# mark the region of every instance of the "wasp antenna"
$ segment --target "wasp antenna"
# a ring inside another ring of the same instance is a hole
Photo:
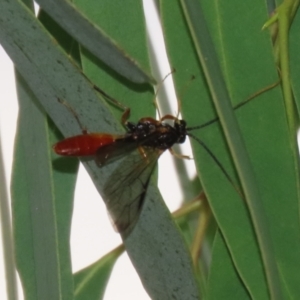
[[[184,86],[182,91],[180,91],[180,96],[181,97],[177,98],[178,111],[177,114],[177,118],[179,118],[179,115],[181,111],[181,100],[180,100],[183,96],[186,91],[189,87],[191,83],[196,77],[197,76],[192,75],[191,76],[190,80],[186,82]]]
[[[201,125],[192,127],[186,128],[186,131],[191,131],[196,129],[200,129],[212,124],[218,121],[220,119],[217,117],[213,119],[212,119],[209,121]]]
[[[178,105],[177,109],[177,113],[176,117],[178,120],[181,110],[181,102],[179,98],[177,98],[177,107]]]
[[[158,104],[156,100],[158,94],[163,84],[168,77],[172,74],[176,72],[175,68],[171,68],[173,69],[166,75],[165,76],[159,83],[157,86],[153,101],[154,104],[158,112],[159,119],[161,120],[161,114],[159,109]]]
[[[272,84],[267,86],[267,87],[261,89],[250,96],[245,100],[234,106],[234,109],[237,109],[243,106],[255,98],[264,93],[274,88],[280,84],[281,83],[281,79],[278,79],[280,80]]]
[[[242,107],[249,102],[258,96],[274,88],[278,85],[280,84],[281,80],[280,78],[280,80],[258,91],[249,97],[245,100],[234,106],[233,107],[234,110],[236,110]],[[193,127],[186,128],[186,131],[192,131],[190,130],[200,129],[219,121],[219,118],[217,117],[201,125]],[[194,77],[195,78],[193,75],[192,78]]]
[[[198,138],[192,134],[188,133],[187,135],[197,141],[206,151],[211,157],[218,166],[222,172],[234,188],[241,197],[243,199],[245,199],[244,195],[240,189],[236,186],[233,180],[225,169],[224,167],[211,150],[209,149],[205,143]]]

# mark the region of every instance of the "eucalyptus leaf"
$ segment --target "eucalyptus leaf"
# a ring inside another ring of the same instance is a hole
[[[120,246],[106,255],[96,262],[89,266],[81,270],[74,274],[75,288],[75,300],[86,299],[94,300],[102,299],[104,294],[107,283],[113,267],[120,254],[124,251],[124,246]]]
[[[111,40],[104,31],[91,22],[83,15],[76,8],[70,1],[62,0],[44,1],[46,0],[38,0],[37,2],[54,20],[88,50],[111,68],[123,76],[134,82],[140,83],[149,82],[155,82],[153,78],[141,69],[138,65],[138,63],[131,58],[119,47],[115,41]]]
[[[297,273],[294,266],[299,264],[299,239],[297,177],[295,171],[295,163],[290,143],[281,90],[279,86],[272,89],[265,89],[278,81],[269,34],[260,30],[267,17],[264,1],[247,1],[233,6],[230,2],[216,4],[209,1],[201,1],[201,5],[214,46],[217,51],[217,59],[221,65],[221,74],[224,78],[234,106],[256,93],[257,97],[235,111],[258,183],[266,215],[266,219],[270,232],[276,260],[280,273],[284,278],[281,285],[285,296],[291,293],[296,297],[299,293],[295,280]],[[216,164],[196,142],[191,142],[198,171],[212,210],[223,235],[231,257],[226,256],[228,252],[224,251],[225,259],[230,259],[242,280],[239,284],[246,286],[252,298],[269,299],[268,291],[264,277],[264,266],[262,262],[250,218],[243,199],[239,196]],[[205,79],[202,76],[202,68],[194,54],[196,50],[185,22],[181,21],[184,15],[178,1],[161,1],[161,7],[163,24],[169,57],[172,66],[176,68],[175,81],[179,91],[191,74],[197,77],[181,99],[183,115],[191,127],[215,119],[216,113],[211,102]],[[219,124],[215,123],[193,133],[208,146],[233,179],[237,188],[240,184],[224,139],[224,134]],[[225,273],[223,279],[225,285],[228,277]],[[222,285],[220,277],[215,284]],[[264,88],[266,93],[257,93]],[[286,245],[293,245],[293,251]],[[227,270],[232,274],[233,270]]]

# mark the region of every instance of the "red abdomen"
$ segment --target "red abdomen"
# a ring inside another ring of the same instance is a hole
[[[74,136],[63,140],[55,144],[53,147],[54,150],[57,154],[67,156],[88,156],[95,155],[98,149],[104,146],[114,143],[117,137],[113,135],[108,134],[104,134],[90,133],[91,134],[86,134]]]

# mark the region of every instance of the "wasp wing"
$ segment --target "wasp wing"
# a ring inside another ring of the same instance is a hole
[[[130,140],[130,135],[125,135],[121,137],[116,139],[113,143],[104,146],[98,149],[96,153],[95,160],[99,167],[109,163],[114,161],[131,152],[139,147],[139,142]]]
[[[104,146],[98,149],[96,153],[95,160],[100,167],[116,160],[127,154],[128,154],[134,150],[138,149],[140,147],[147,148],[142,146],[146,143],[151,144],[151,140],[156,140],[161,134],[158,130],[145,136],[139,137],[135,139],[133,138],[133,134],[129,133],[116,139],[113,143]]]
[[[113,172],[104,188],[104,199],[106,199],[106,205],[109,213],[116,228],[120,233],[131,229],[137,220],[143,204],[146,190],[152,173],[156,163],[162,151],[151,147],[140,147],[139,151],[134,151],[127,156],[117,169]]]

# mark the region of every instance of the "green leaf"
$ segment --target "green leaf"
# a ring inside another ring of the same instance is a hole
[[[281,91],[278,87],[258,96],[252,101],[236,111],[236,113],[262,198],[262,202],[267,216],[266,221],[270,231],[276,259],[280,274],[285,295],[290,294],[299,295],[299,289],[294,283],[296,271],[295,265],[299,266],[299,239],[297,178],[295,172],[295,164],[289,138]],[[222,73],[234,105],[246,99],[251,95],[277,81],[276,69],[273,59],[271,43],[268,34],[259,30],[267,17],[263,1],[244,1],[240,4],[222,3],[214,3],[204,0],[202,7],[218,56],[222,69]],[[244,202],[209,155],[197,143],[193,142],[193,150],[199,174],[213,212],[223,235],[235,267],[242,279],[241,284],[245,284],[252,298],[268,299],[268,292],[264,275],[264,270],[249,214]],[[191,75],[196,75],[195,79],[181,99],[183,115],[190,127],[205,123],[215,117],[214,111],[207,88],[206,81],[202,76],[202,69],[195,55],[196,48],[182,18],[183,13],[179,5],[175,5],[173,1],[161,1],[163,25],[171,64],[177,71],[174,77],[179,91]],[[235,171],[231,164],[231,156],[223,139],[223,133],[217,123],[194,132],[210,148],[226,170],[239,186]],[[296,246],[291,250],[288,245]],[[226,275],[222,279],[227,282]],[[219,279],[219,285],[223,284]]]
[[[14,162],[12,176],[12,206],[16,259],[17,266],[23,286],[24,296],[29,299],[71,299],[73,292],[73,280],[71,274],[70,252],[68,240],[69,240],[72,208],[72,193],[74,188],[76,169],[78,165],[77,161],[70,162],[67,169],[71,173],[62,180],[61,175],[52,169],[49,147],[57,139],[49,129],[46,115],[38,104],[36,99],[21,76],[17,76],[19,97],[19,118],[15,148]],[[58,165],[63,168],[64,163]]]
[[[51,164],[51,145],[55,140],[52,133],[48,130],[47,118],[26,84],[22,79],[18,76],[19,112],[19,118],[15,148],[12,181],[12,192],[13,218],[16,258],[17,265],[26,298],[31,299],[69,299],[73,292],[73,284],[71,270],[69,241],[72,206],[72,194],[75,180],[74,173],[78,164],[73,160],[72,172],[63,176],[63,181],[61,174],[54,171]]]
[[[43,0],[37,0],[38,4],[63,28],[95,56],[112,69],[131,81],[139,83],[150,82],[155,82],[153,78],[140,68],[137,62],[130,58],[126,50],[121,49],[103,30],[96,26],[76,9],[70,1],[60,0],[47,1]]]
[[[124,250],[123,244],[117,248],[112,251],[93,264],[74,274],[75,290],[75,300],[81,300],[87,299],[91,300],[96,299],[94,300],[102,299],[104,294],[107,283],[113,267],[116,261],[120,255]]]
[[[216,52],[212,43],[201,7],[195,0],[181,0],[182,6],[186,20],[189,25],[189,29],[193,38],[193,41],[197,50],[197,56],[201,63],[206,81],[224,133],[235,166],[240,180],[243,192],[242,198],[246,201],[261,253],[266,275],[269,292],[274,299],[281,299],[282,290],[279,281],[279,276],[272,243],[264,209],[261,203],[261,197],[256,178],[247,152],[245,146],[230,100],[228,91],[225,85],[225,81],[223,77]]]
[[[297,78],[300,73],[300,57],[299,57],[297,49],[298,49],[300,43],[297,37],[300,27],[300,16],[298,12],[295,17],[292,26],[291,26],[289,43],[290,51],[290,61],[293,63],[290,63],[291,78],[293,93],[294,98],[296,103],[296,107],[298,110],[298,115],[300,114],[299,110],[300,104],[299,106],[300,100],[300,86],[298,82]]]
[[[3,259],[4,263],[3,265],[4,273],[3,271],[6,281],[6,294],[4,291],[2,295],[7,295],[7,299],[17,299],[17,281],[15,261],[14,257],[12,231],[11,220],[10,207],[7,184],[7,176],[5,176],[4,158],[3,153],[1,139],[0,141],[0,184],[1,188],[0,193],[0,214],[1,230],[2,254],[1,260]]]
[[[207,296],[209,300],[218,299],[231,299],[229,298],[238,299],[251,299],[246,289],[242,283],[240,278],[236,270],[232,261],[225,242],[222,237],[219,231],[215,238],[214,244],[212,250],[212,259],[210,267],[210,271],[208,279],[208,287]]]

